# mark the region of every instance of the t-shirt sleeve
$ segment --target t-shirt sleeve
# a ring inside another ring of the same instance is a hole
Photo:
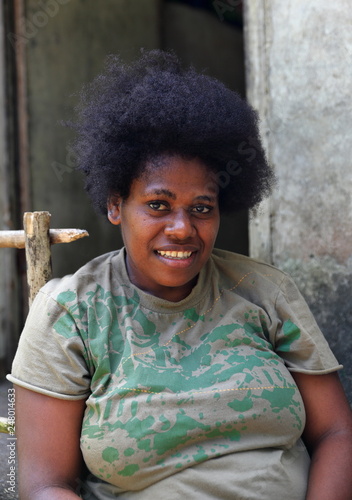
[[[50,295],[46,293],[45,288],[39,292],[30,309],[25,326],[21,335],[17,351],[13,362],[11,374],[7,378],[13,383],[36,392],[62,399],[74,400],[87,398],[90,392],[90,376],[87,364],[86,348],[83,340],[76,326],[74,319],[70,313],[53,299]]]
[[[285,362],[289,370],[293,372],[309,373],[314,374],[325,374],[338,370],[342,368],[330,348],[328,343],[316,322],[306,302],[291,278],[285,275],[280,287],[280,291],[276,300],[275,309],[279,319],[275,334],[274,344],[275,350]]]

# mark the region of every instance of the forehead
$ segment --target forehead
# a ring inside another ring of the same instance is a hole
[[[202,191],[202,194],[210,194],[214,196],[218,194],[218,186],[216,180],[216,176],[213,171],[200,160],[196,158],[194,159],[187,159],[176,157],[167,157],[159,158],[155,161],[147,163],[145,170],[137,180],[141,189],[142,185],[145,190],[168,190],[171,198],[175,196],[177,192],[197,192]]]

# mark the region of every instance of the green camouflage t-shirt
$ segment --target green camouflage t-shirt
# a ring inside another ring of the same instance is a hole
[[[50,282],[41,290],[32,307],[20,342],[10,378],[14,383],[49,396],[66,399],[87,399],[81,435],[81,447],[88,473],[77,481],[84,499],[126,498],[159,499],[203,498],[234,499],[304,499],[309,463],[308,455],[300,440],[305,424],[303,400],[289,371],[319,374],[337,370],[339,366],[299,292],[287,275],[269,265],[233,253],[216,250],[199,276],[198,283],[188,297],[177,303],[166,301],[143,292],[130,283],[126,270],[123,250],[97,257],[72,276]]]

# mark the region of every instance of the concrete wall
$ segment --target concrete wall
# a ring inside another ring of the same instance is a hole
[[[251,226],[251,254],[271,262],[292,275],[308,302],[338,359],[345,365],[341,378],[352,402],[352,364],[351,360],[352,338],[352,214],[352,104],[351,99],[352,77],[352,13],[349,0],[338,0],[331,2],[320,0],[285,2],[278,0],[246,0],[246,42],[249,98],[258,109],[262,118],[262,131],[269,157],[277,172],[279,184],[271,199],[253,220]]]

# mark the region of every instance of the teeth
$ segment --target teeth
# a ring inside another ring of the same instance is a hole
[[[157,251],[157,253],[164,257],[179,259],[185,259],[190,257],[192,253],[193,252],[187,251]]]

